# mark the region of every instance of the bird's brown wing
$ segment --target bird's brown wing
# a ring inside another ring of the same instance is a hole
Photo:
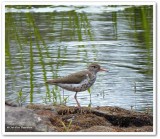
[[[71,83],[77,84],[81,82],[83,80],[89,77],[87,76],[90,76],[90,72],[86,70],[87,71],[82,71],[74,73],[64,77],[51,80],[49,80],[45,83],[52,84],[60,83],[64,83],[73,84]]]

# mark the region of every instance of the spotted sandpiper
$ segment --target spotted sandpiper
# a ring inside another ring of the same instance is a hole
[[[51,80],[48,80],[46,83],[53,85],[56,85],[64,89],[71,91],[76,92],[74,97],[78,106],[79,108],[80,106],[80,105],[77,99],[77,92],[85,91],[86,90],[91,87],[94,83],[96,79],[96,76],[97,72],[102,71],[107,71],[107,70],[100,67],[101,66],[95,63],[93,63],[88,66],[87,70],[80,71],[69,75],[64,77]]]

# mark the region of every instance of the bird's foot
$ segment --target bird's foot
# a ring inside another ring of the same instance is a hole
[[[74,107],[77,109],[81,109],[81,107],[82,106],[78,105]]]
[[[80,108],[81,108],[80,104],[78,103],[77,102],[77,107]]]

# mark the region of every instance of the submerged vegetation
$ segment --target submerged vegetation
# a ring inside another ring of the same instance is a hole
[[[64,92],[63,95],[58,88],[57,86],[53,88],[51,92],[47,92],[46,94],[51,94],[51,95],[48,99],[47,95],[44,99],[43,97],[44,103],[46,103],[47,105],[48,102],[53,104],[54,105],[66,105],[66,104],[68,100],[68,97],[70,96],[65,97],[67,96],[64,96]],[[48,101],[49,100],[51,101]]]

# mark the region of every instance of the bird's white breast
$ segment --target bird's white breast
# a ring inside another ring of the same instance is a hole
[[[95,81],[96,79],[96,75],[95,78],[91,79],[89,77],[82,81],[81,83],[77,84],[67,84],[59,83],[56,85],[60,86],[60,87],[70,91],[79,92],[84,91],[91,87]]]

